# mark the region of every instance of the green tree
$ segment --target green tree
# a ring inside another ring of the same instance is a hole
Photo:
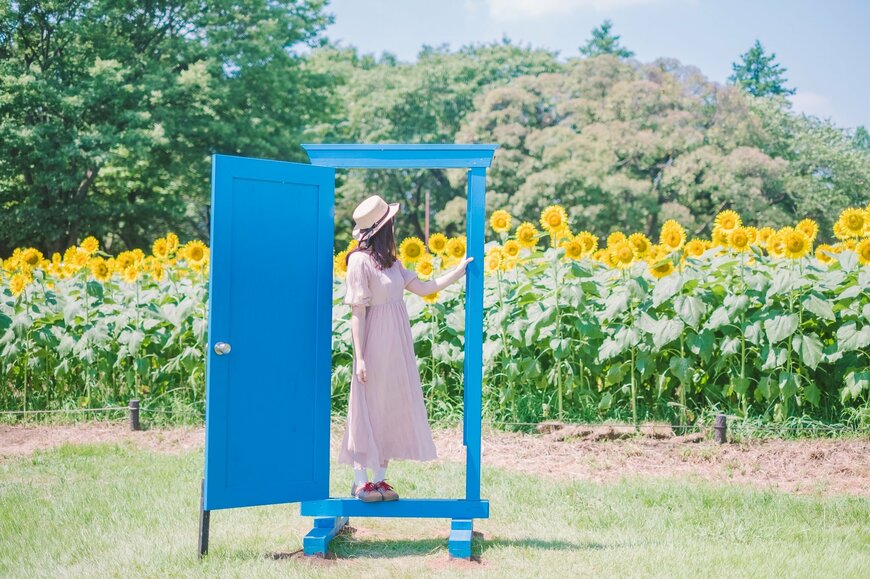
[[[579,51],[582,56],[591,57],[602,55],[612,55],[624,59],[630,58],[634,56],[633,52],[620,45],[619,40],[622,36],[613,34],[611,31],[613,24],[608,18],[602,24],[591,31],[592,36],[585,45],[579,48]]]
[[[856,145],[852,134],[817,119],[791,114],[784,97],[753,99],[738,88],[711,83],[696,69],[665,59],[639,66],[606,55],[572,61],[562,73],[517,78],[480,96],[460,132],[460,140],[501,142],[488,185],[517,219],[536,221],[540,211],[552,202],[565,205],[574,227],[605,235],[614,230],[635,230],[656,236],[663,221],[675,217],[693,234],[710,234],[712,218],[722,209],[733,208],[753,224],[787,225],[807,216],[816,218],[829,237],[831,221],[846,206],[866,203],[870,155]]]
[[[388,54],[377,59],[370,55],[360,55],[353,49],[324,48],[313,51],[311,68],[328,72],[341,83],[335,119],[310,128],[308,137],[313,140],[379,143],[397,142],[418,143],[455,143],[463,120],[474,108],[475,99],[490,86],[500,86],[519,76],[552,72],[561,69],[554,53],[543,50],[533,50],[504,39],[498,42],[463,47],[453,53],[445,46],[422,48],[416,63],[401,63]],[[423,236],[425,224],[425,193],[429,191],[431,211],[435,220],[432,227],[450,234],[463,233],[465,206],[464,173],[439,170],[390,170],[386,171],[351,171],[339,176],[336,198],[336,215],[338,244],[347,241],[342,232],[350,232],[352,210],[363,197],[376,193],[403,204],[403,217],[397,224],[397,235]]]
[[[740,61],[732,64],[733,73],[728,80],[732,83],[741,87],[754,96],[783,95],[795,95],[795,89],[786,87],[787,80],[784,74],[788,70],[775,61],[776,57],[775,53],[767,54],[758,39],[754,45],[745,53],[740,56]]]
[[[26,0],[0,5],[0,253],[7,255],[15,245],[33,245],[49,251],[60,250],[93,233],[110,246],[144,246],[171,227],[186,235],[207,236],[209,156],[213,152],[303,159],[298,144],[305,126],[318,121],[329,111],[330,78],[309,70],[296,47],[320,44],[319,35],[330,18],[323,13],[324,0],[163,0]]]

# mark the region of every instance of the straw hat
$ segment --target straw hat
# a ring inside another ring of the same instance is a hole
[[[400,205],[399,203],[387,204],[385,200],[378,195],[373,195],[360,203],[355,209],[352,215],[355,223],[352,233],[353,238],[359,241],[365,238],[369,238],[376,232],[398,212]]]

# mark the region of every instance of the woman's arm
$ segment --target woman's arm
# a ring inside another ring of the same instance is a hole
[[[408,281],[405,287],[410,291],[421,296],[425,296],[442,290],[460,278],[465,274],[467,264],[474,259],[470,257],[466,257],[453,269],[443,274],[437,278],[428,280],[420,280],[413,271],[407,270],[413,277]]]
[[[362,353],[364,349],[365,322],[366,306],[362,305],[353,305],[351,312],[351,330],[353,347],[356,364],[356,375],[358,380],[363,383],[367,382],[367,378],[365,362]]]

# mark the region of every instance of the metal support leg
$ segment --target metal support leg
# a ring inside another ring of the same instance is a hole
[[[314,528],[303,538],[303,551],[305,556],[316,556],[325,557],[328,550],[329,543],[332,539],[348,522],[348,517],[316,517],[314,520]]]
[[[453,519],[451,522],[451,531],[448,542],[448,550],[451,558],[460,558],[470,560],[472,551],[473,520],[469,519]]]
[[[207,554],[208,550],[210,512],[204,509],[204,480],[203,478],[201,489],[199,529],[198,555],[200,560]]]

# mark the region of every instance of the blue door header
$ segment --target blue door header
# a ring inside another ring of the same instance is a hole
[[[358,144],[302,144],[313,165],[336,168],[427,168],[431,169],[448,168],[490,168],[497,144],[380,144],[376,145]]]

